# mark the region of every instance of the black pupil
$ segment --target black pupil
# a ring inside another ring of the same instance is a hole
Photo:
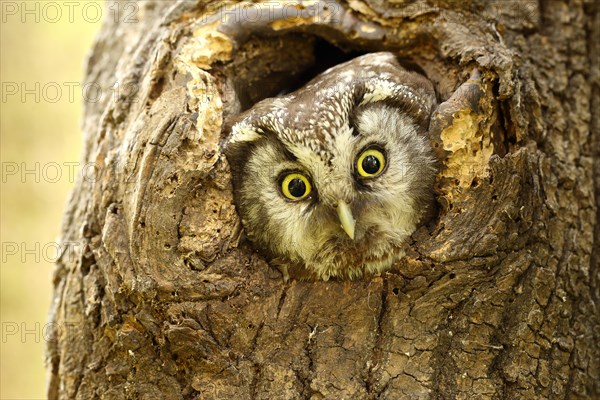
[[[380,168],[380,162],[377,157],[376,157],[372,155],[368,155],[363,159],[362,163],[362,167],[365,172],[369,174],[374,174],[378,172]]]
[[[306,190],[306,186],[303,180],[302,180],[298,178],[294,178],[289,182],[288,189],[290,194],[295,197],[301,197],[305,194]]]

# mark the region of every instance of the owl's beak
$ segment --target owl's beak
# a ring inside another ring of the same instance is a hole
[[[348,204],[343,200],[339,200],[337,206],[337,211],[340,222],[342,227],[349,237],[354,240],[355,225],[356,221],[354,219],[350,208]]]

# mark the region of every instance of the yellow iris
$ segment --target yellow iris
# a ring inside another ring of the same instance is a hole
[[[374,177],[378,175],[382,172],[385,167],[385,162],[386,162],[384,154],[380,151],[376,149],[368,149],[362,153],[358,159],[357,164],[357,169],[360,176],[365,177]]]
[[[303,175],[299,173],[290,173],[284,177],[281,183],[281,188],[283,195],[287,198],[291,200],[300,200],[306,198],[311,192],[312,188],[308,178]]]

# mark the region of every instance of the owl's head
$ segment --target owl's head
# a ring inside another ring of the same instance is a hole
[[[391,53],[371,53],[329,69],[295,92],[284,96],[264,100],[240,116],[232,126],[227,148],[227,156],[232,169],[235,200],[247,236],[274,261],[293,267],[301,266],[310,275],[326,279],[331,276],[351,278],[386,269],[403,254],[402,247],[431,207],[433,179],[436,173],[435,161],[427,137],[430,114],[435,104],[435,92],[430,82],[420,74],[404,69]]]

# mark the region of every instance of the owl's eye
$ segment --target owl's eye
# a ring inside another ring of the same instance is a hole
[[[290,173],[285,175],[281,181],[281,191],[285,197],[291,200],[301,200],[307,197],[311,192],[312,188],[308,178],[303,175],[299,173]]]
[[[360,176],[365,177],[373,177],[377,176],[382,173],[385,167],[386,163],[385,157],[382,151],[375,148],[371,148],[366,150],[358,157],[357,164],[357,170]]]

